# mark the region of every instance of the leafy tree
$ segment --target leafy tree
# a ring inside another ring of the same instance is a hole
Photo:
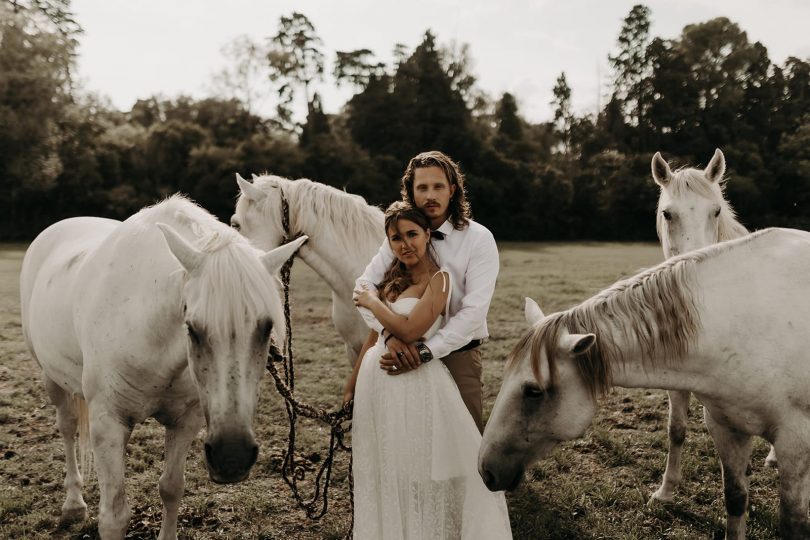
[[[564,71],[562,72],[556,81],[553,91],[554,98],[551,103],[554,108],[554,126],[562,145],[562,152],[567,155],[569,153],[571,141],[571,128],[573,120],[573,115],[571,109],[571,89],[567,82]]]
[[[365,89],[373,79],[378,79],[384,75],[386,67],[384,63],[373,61],[373,52],[368,49],[360,49],[352,51],[337,51],[333,74],[338,86],[342,83],[347,83],[360,90]]]
[[[638,125],[643,115],[644,95],[646,91],[645,81],[649,75],[650,67],[650,60],[646,53],[650,40],[649,35],[650,23],[650,9],[643,5],[639,4],[634,6],[624,20],[618,39],[618,53],[609,56],[609,62],[614,71],[613,96],[621,103],[623,112],[630,117],[631,124]]]
[[[274,82],[280,84],[278,91],[280,102],[277,108],[278,120],[282,127],[293,128],[291,105],[298,91],[302,91],[305,102],[308,106],[313,98],[311,91],[312,85],[323,78],[324,66],[324,56],[321,50],[322,42],[310,20],[302,13],[295,12],[288,16],[281,16],[277,33],[271,38],[267,58],[270,69],[270,79]]]
[[[34,8],[22,9],[33,4],[3,2],[0,6],[0,112],[0,186],[0,218],[14,228],[13,235],[31,226],[36,214],[41,214],[49,192],[55,188],[57,179],[64,167],[60,154],[61,126],[70,102],[70,79],[75,41],[61,32],[50,23],[43,25]]]
[[[507,92],[503,94],[501,99],[496,106],[496,129],[499,136],[513,140],[520,140],[523,136],[523,129],[522,122],[518,115],[518,108],[517,103],[513,95]]]
[[[267,84],[269,76],[267,61],[268,52],[264,46],[246,35],[242,35],[235,38],[222,48],[222,53],[228,61],[228,66],[214,77],[214,84],[218,93],[228,98],[236,99],[241,102],[249,113],[255,114],[258,108],[266,98],[269,91]]]
[[[165,123],[155,125],[150,128],[145,147],[145,157],[148,165],[149,177],[143,190],[155,196],[166,196],[176,190],[188,167],[191,154],[194,149],[208,142],[208,132],[199,126],[195,124],[178,120],[170,120]]]
[[[22,15],[41,31],[48,32],[56,31],[66,37],[73,37],[84,32],[77,22],[70,6],[70,0],[3,0],[3,4],[15,15]]]

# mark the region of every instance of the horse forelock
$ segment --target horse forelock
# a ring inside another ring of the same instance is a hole
[[[199,269],[186,279],[195,281],[194,291],[197,296],[189,307],[208,331],[223,339],[232,335],[241,338],[255,329],[246,325],[246,321],[256,321],[263,316],[270,316],[277,331],[283,332],[284,321],[276,280],[272,279],[260,258],[262,252],[251,245],[246,238],[182,195],[174,195],[158,204],[143,210],[141,219],[152,226],[156,223],[163,222],[172,225],[197,249],[205,254]]]
[[[239,241],[225,244],[207,254],[199,270],[194,276],[197,297],[194,314],[209,331],[217,334],[220,339],[226,339],[232,335],[242,339],[256,328],[247,323],[261,323],[264,317],[269,317],[272,321],[275,333],[279,336],[284,336],[284,320],[279,292],[276,286],[277,279],[273,279],[259,258],[260,252],[247,243]]]
[[[367,204],[361,196],[347,193],[330,186],[306,179],[291,180],[275,176],[265,176],[254,179],[254,184],[269,195],[262,202],[264,215],[273,220],[275,226],[282,230],[280,196],[282,191],[289,204],[290,231],[285,231],[291,236],[306,234],[315,240],[327,231],[338,247],[345,253],[362,253],[364,256],[377,250],[383,235],[383,213],[379,208]]]
[[[672,200],[682,197],[688,193],[693,192],[704,198],[717,202],[720,206],[721,211],[718,217],[718,236],[717,241],[724,241],[734,239],[746,235],[749,231],[738,220],[734,209],[725,197],[725,188],[729,177],[723,178],[717,182],[712,182],[707,178],[703,170],[692,168],[683,168],[675,171],[666,187],[661,187],[661,197],[659,197],[659,211],[665,191]],[[663,229],[665,221],[660,211],[656,214],[656,228],[659,238],[664,241]]]

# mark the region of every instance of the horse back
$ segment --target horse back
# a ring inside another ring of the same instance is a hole
[[[111,232],[112,233],[121,223],[110,219],[91,217],[78,217],[64,220],[50,226],[37,236],[28,248],[24,257],[20,276],[21,316],[24,337],[33,357],[51,378],[69,391],[80,392],[82,354],[75,333],[72,316],[74,297],[77,292],[77,279],[86,260]]]

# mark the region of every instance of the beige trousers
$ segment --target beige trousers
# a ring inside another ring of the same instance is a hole
[[[441,359],[445,363],[458,387],[464,402],[475,422],[480,432],[483,432],[483,423],[482,416],[483,412],[482,393],[482,367],[480,346],[470,350],[461,352],[454,352]]]

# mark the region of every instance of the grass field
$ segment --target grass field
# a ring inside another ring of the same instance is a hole
[[[515,538],[592,539],[723,538],[724,510],[719,464],[704,425],[699,404],[693,400],[685,449],[682,486],[672,504],[645,505],[661,479],[667,446],[666,430],[667,400],[664,391],[616,389],[601,400],[601,408],[585,438],[560,446],[550,458],[530,469],[525,484],[507,496]],[[64,450],[54,424],[54,410],[40,385],[38,369],[23,344],[19,316],[18,277],[24,246],[0,246],[0,538],[96,538],[97,486],[94,477],[86,481],[85,494],[91,518],[83,523],[60,527],[59,512],[63,500]],[[282,402],[268,376],[264,382],[256,425],[261,454],[248,482],[224,487],[209,482],[202,462],[200,437],[194,442],[186,471],[186,492],[180,512],[179,537],[197,539],[230,538],[341,538],[348,524],[347,457],[344,453],[336,464],[328,514],[318,522],[309,521],[295,506],[279,472],[287,431]],[[501,244],[501,272],[489,317],[491,340],[484,346],[486,409],[491,407],[500,384],[503,361],[525,328],[522,310],[524,296],[533,296],[547,314],[578,303],[618,279],[662,260],[660,248],[653,244],[578,244]],[[341,343],[330,323],[327,287],[299,261],[293,271],[293,310],[299,398],[328,408],[337,405],[348,368]],[[163,431],[154,421],[136,428],[127,450],[127,491],[133,513],[127,538],[155,538],[159,530],[161,506],[157,486],[162,460]],[[748,538],[776,538],[777,512],[776,473],[762,465],[769,447],[758,440],[754,451]],[[299,438],[302,453],[317,463],[327,442],[328,433],[318,426],[303,424]]]

